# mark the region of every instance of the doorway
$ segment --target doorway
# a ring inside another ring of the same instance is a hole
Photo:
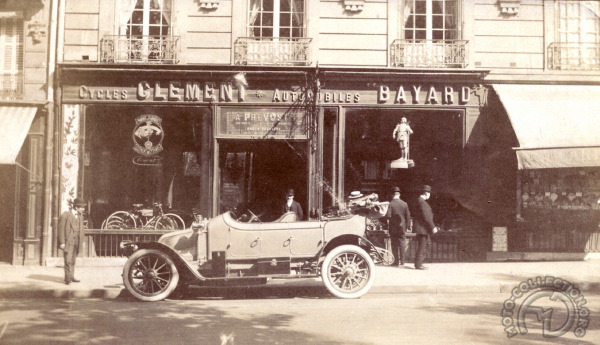
[[[2,210],[0,213],[0,263],[12,263],[13,250],[15,207],[16,200],[15,199],[15,165],[0,165],[0,206]]]
[[[219,145],[219,200],[218,209],[220,213],[233,209],[249,209],[260,217],[260,221],[271,221],[277,219],[282,213],[286,190],[292,188],[295,192],[295,200],[299,202],[304,210],[308,210],[308,174],[307,145],[306,141],[274,140],[220,140]]]

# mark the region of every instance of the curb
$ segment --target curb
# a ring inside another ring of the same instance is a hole
[[[325,286],[319,281],[310,281],[303,284],[297,282],[293,284],[271,284],[254,286],[221,288],[209,287],[205,288],[199,287],[190,287],[191,291],[195,290],[199,295],[228,298],[244,298],[245,293],[254,296],[275,294],[281,297],[321,296],[327,294]],[[109,300],[114,299],[133,298],[125,288],[116,286],[105,288],[77,289],[58,288],[54,289],[26,290],[18,289],[0,289],[0,299],[83,299],[92,298]],[[373,286],[368,293],[373,295],[388,294],[469,294],[475,293],[508,294],[515,288],[515,284],[500,283],[485,285],[464,285],[460,286],[450,285],[441,285]],[[577,288],[583,293],[600,293],[600,283],[592,282],[577,284]]]

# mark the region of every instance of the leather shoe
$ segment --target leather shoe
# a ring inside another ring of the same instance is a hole
[[[65,281],[65,285],[70,285],[70,281]]]
[[[424,266],[419,266],[414,268],[417,270],[427,270],[428,268]]]
[[[80,280],[74,278],[70,281],[76,283],[80,282]]]

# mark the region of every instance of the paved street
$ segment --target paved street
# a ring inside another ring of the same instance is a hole
[[[509,295],[501,293],[425,294],[368,294],[359,300],[344,300],[332,298],[323,288],[310,287],[296,290],[243,289],[231,290],[221,293],[208,293],[202,290],[193,289],[181,298],[152,303],[144,303],[121,297],[112,300],[88,299],[0,299],[0,327],[7,326],[1,339],[0,344],[221,344],[221,337],[231,337],[227,344],[412,344],[540,344],[544,343],[569,344],[598,344],[600,340],[600,317],[597,312],[600,305],[600,294],[586,294],[587,305],[592,311],[586,336],[580,340],[570,332],[557,339],[546,339],[541,336],[541,329],[532,317],[529,325],[529,335],[507,339],[500,315],[503,303]]]

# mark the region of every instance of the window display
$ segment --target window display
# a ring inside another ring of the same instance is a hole
[[[191,221],[192,208],[207,216],[210,211],[211,129],[212,117],[209,109],[200,108],[145,107],[92,106],[87,108],[82,126],[84,134],[80,139],[82,162],[79,178],[84,194],[91,202],[89,213],[92,219],[91,227],[100,228],[103,223],[115,229],[143,227],[161,229],[173,228],[168,224],[182,226],[176,216],[181,217],[186,225]],[[153,216],[142,214],[145,209],[152,211]]]
[[[463,135],[463,114],[456,111],[432,110],[405,110],[357,109],[347,111],[345,143],[345,153],[344,194],[348,195],[351,191],[360,191],[364,193],[377,193],[385,198],[388,194],[391,180],[403,190],[410,191],[416,186],[426,183],[442,187],[450,185],[459,175],[462,155]],[[400,145],[398,141],[397,127],[403,123],[406,134],[410,133],[410,160],[408,160],[408,139]],[[403,158],[410,163],[400,168],[391,163]]]
[[[588,209],[600,210],[600,205],[598,201],[600,198],[600,171],[596,168],[574,168],[570,169],[562,168],[561,169],[527,170],[522,173],[522,188],[521,201],[524,209],[553,209],[576,210],[590,210]]]

